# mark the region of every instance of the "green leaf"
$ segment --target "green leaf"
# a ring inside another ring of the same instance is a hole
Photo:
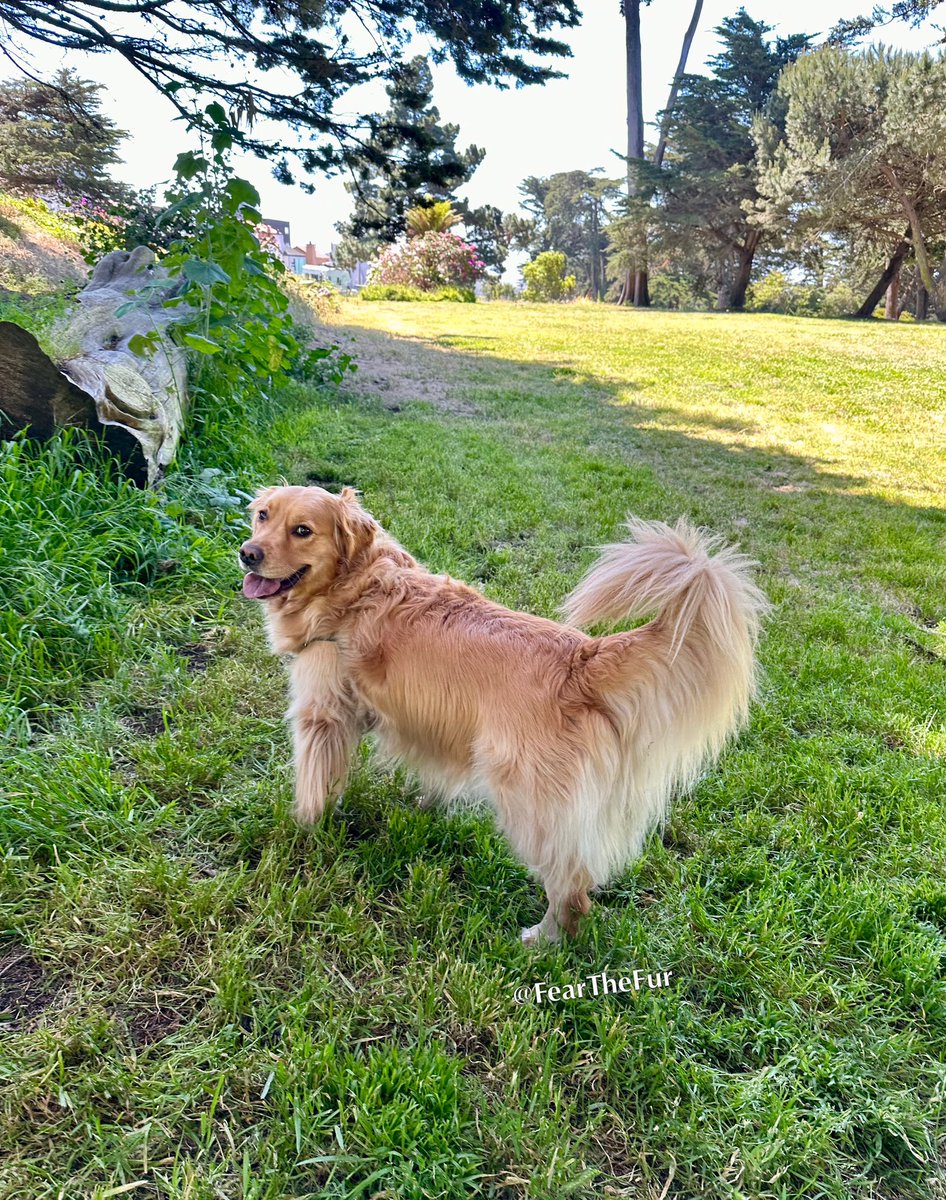
[[[208,338],[195,334],[186,333],[181,337],[184,344],[202,354],[209,355],[213,355],[219,353],[222,348],[219,344]]]
[[[138,357],[147,357],[154,353],[156,334],[147,335],[135,334],[129,339],[128,346],[129,350]]]
[[[191,150],[178,155],[173,168],[175,173],[183,179],[190,180],[208,167],[208,160],[201,155],[196,155]]]
[[[213,102],[206,106],[204,110],[213,122],[219,126],[226,126],[229,124],[225,110],[219,102]]]
[[[260,201],[260,196],[256,188],[248,181],[239,177],[235,177],[228,181],[225,190],[237,206],[247,204],[254,208],[258,208]]]
[[[231,281],[230,276],[215,263],[196,258],[192,258],[185,261],[182,266],[182,272],[189,281],[202,285],[211,285],[215,283],[227,283]]]

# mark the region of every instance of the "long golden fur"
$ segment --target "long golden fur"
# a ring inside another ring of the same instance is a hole
[[[629,519],[630,541],[608,546],[562,607],[566,624],[506,609],[465,584],[427,571],[362,509],[352,488],[335,495],[316,487],[267,488],[253,501],[253,531],[241,550],[245,595],[262,600],[273,651],[293,655],[291,708],[296,770],[295,812],[300,821],[314,822],[345,785],[353,750],[370,729],[388,752],[414,769],[426,783],[449,795],[477,792],[489,799],[512,848],[544,884],[549,908],[540,924],[522,932],[526,943],[574,931],[579,916],[589,911],[589,889],[602,885],[638,853],[646,834],[663,816],[673,791],[689,786],[746,719],[755,679],[755,645],[765,600],[752,582],[748,560],[681,520],[674,526]],[[578,627],[648,615],[655,619],[629,632],[591,638]]]

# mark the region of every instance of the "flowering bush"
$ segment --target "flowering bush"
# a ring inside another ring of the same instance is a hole
[[[432,231],[385,248],[371,273],[368,283],[400,285],[427,291],[450,285],[471,287],[484,273],[485,265],[474,247],[455,234],[445,231]]]

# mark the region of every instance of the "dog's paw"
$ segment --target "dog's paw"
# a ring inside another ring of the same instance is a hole
[[[521,941],[524,946],[529,947],[533,947],[543,942],[556,943],[560,938],[560,933],[556,930],[553,934],[541,923],[534,926],[521,929]]]

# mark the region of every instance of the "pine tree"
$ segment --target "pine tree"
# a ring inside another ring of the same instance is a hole
[[[829,45],[803,58],[781,77],[778,94],[787,108],[784,137],[777,139],[762,121],[755,128],[761,166],[759,220],[803,242],[822,235],[854,239],[863,247],[872,247],[884,266],[883,274],[857,315],[868,316],[905,261],[913,256],[920,281],[942,320],[946,320],[946,280],[936,261],[946,248],[946,120],[946,57],[880,49],[857,55]]]
[[[469,83],[540,84],[561,75],[547,60],[569,56],[569,47],[553,35],[578,24],[581,16],[575,0],[451,0],[351,0],[326,3],[309,0],[242,0],[234,5],[203,0],[0,0],[0,24],[6,40],[27,60],[32,40],[66,52],[115,53],[168,98],[187,121],[205,126],[209,136],[219,131],[206,112],[208,98],[224,106],[243,148],[278,163],[279,179],[293,179],[289,156],[295,156],[305,172],[339,168],[357,161],[371,123],[340,116],[336,108],[354,87],[375,79],[397,84],[413,39],[427,40],[433,61],[451,60],[460,78]]]
[[[407,210],[454,199],[456,190],[469,180],[486,153],[472,144],[464,151],[457,149],[458,125],[441,123],[439,111],[433,103],[433,79],[426,59],[419,56],[403,64],[386,89],[390,103],[387,112],[374,120],[371,136],[360,151],[354,164],[354,179],[345,185],[356,201],[352,217],[336,226],[342,237],[341,255],[347,258],[357,245],[358,252],[370,258],[380,245],[392,243],[405,232]]]
[[[114,199],[128,190],[109,177],[109,171],[120,159],[116,148],[127,135],[102,112],[99,97],[101,86],[82,79],[72,70],[60,70],[49,84],[28,79],[10,80],[0,84],[0,189],[17,194],[52,197],[63,200]]]
[[[775,93],[781,71],[809,47],[811,37],[801,34],[768,40],[771,28],[740,10],[734,17],[726,18],[716,30],[722,44],[721,52],[709,60],[712,76],[684,75],[668,123],[668,157],[665,167],[651,178],[657,191],[662,241],[684,257],[695,249],[706,267],[716,278],[718,308],[743,308],[755,256],[766,235],[763,227],[750,223],[746,208],[757,199],[756,147],[751,132],[756,114],[764,113],[773,129],[782,128],[785,108]]]

